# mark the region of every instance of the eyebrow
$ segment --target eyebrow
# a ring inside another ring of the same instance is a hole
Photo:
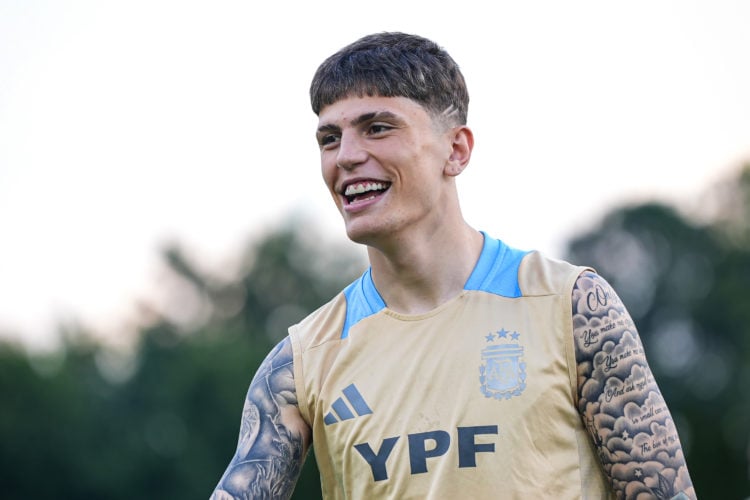
[[[402,121],[399,116],[389,111],[380,111],[378,112],[371,112],[365,113],[357,117],[351,122],[351,126],[357,126],[370,121],[383,119],[386,120]],[[324,124],[317,129],[317,133],[338,132],[342,129],[338,125],[330,124]]]

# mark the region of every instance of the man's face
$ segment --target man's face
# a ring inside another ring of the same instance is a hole
[[[320,111],[317,138],[320,147],[323,178],[344,220],[348,236],[354,241],[367,244],[385,243],[384,238],[398,238],[399,231],[424,229],[429,230],[431,225],[440,223],[449,178],[444,173],[444,168],[451,154],[452,143],[450,130],[441,126],[418,102],[402,97],[348,97],[324,108]]]

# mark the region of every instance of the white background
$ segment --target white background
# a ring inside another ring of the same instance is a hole
[[[160,290],[160,251],[168,242],[180,242],[197,262],[215,271],[228,270],[250,237],[295,215],[319,220],[312,228],[335,240],[345,236],[319,176],[314,117],[306,93],[315,68],[326,56],[364,34],[389,29],[417,33],[441,43],[461,65],[471,93],[469,120],[477,142],[472,163],[459,182],[466,219],[516,247],[560,253],[567,238],[594,225],[606,211],[623,202],[657,199],[690,206],[713,181],[730,176],[750,155],[750,1],[572,1],[486,2],[400,1],[358,2],[22,1],[0,0],[0,332],[35,348],[54,346],[56,326],[75,318],[106,336],[121,334],[139,301],[158,301]]]

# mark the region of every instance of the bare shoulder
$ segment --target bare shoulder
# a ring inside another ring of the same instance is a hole
[[[603,467],[618,498],[635,498],[641,495],[651,498],[695,498],[695,492],[691,481],[674,421],[649,367],[641,340],[633,320],[619,297],[606,280],[592,272],[584,272],[578,278],[572,291],[573,325],[578,378],[578,410],[589,433]]]
[[[242,414],[237,450],[211,498],[216,499],[255,498],[288,498],[292,494],[310,443],[310,429],[299,413],[294,379],[292,345],[288,336],[272,350],[260,366],[249,387]]]

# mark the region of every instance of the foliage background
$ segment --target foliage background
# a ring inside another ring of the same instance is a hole
[[[162,255],[173,275],[172,308],[183,313],[169,318],[143,304],[137,335],[130,341],[107,346],[78,324],[61,325],[63,348],[53,353],[27,353],[19,344],[0,344],[0,490],[4,499],[58,499],[207,498],[234,451],[244,393],[255,370],[271,347],[285,334],[285,328],[325,302],[363,270],[365,263],[351,249],[316,240],[312,228],[291,224],[249,245],[244,261],[230,280],[201,271],[200,263],[190,262],[176,245]],[[566,258],[576,263],[592,265],[615,286],[637,321],[653,370],[678,425],[697,492],[701,498],[738,499],[750,497],[750,301],[750,170],[748,166],[731,179],[708,190],[691,212],[654,202],[620,207],[571,240]],[[310,456],[294,498],[320,498],[317,471]]]

